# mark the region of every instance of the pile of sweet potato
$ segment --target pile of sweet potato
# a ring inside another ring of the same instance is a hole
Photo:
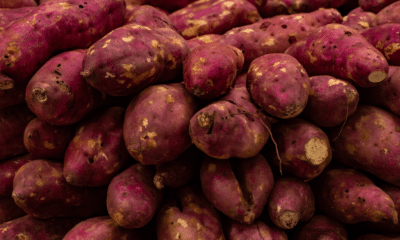
[[[93,239],[98,240],[187,240],[288,240],[369,240],[400,239],[400,1],[386,0],[61,0],[0,0],[0,239],[61,240]]]

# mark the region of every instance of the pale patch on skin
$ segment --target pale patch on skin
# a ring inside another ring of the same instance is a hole
[[[127,37],[122,37],[122,40],[125,42],[130,42],[135,39],[133,36],[129,36]]]
[[[63,2],[58,4],[60,5],[62,9],[66,10],[71,8],[72,6],[72,5],[66,2]]]
[[[287,72],[286,68],[282,68],[279,70],[285,73]]]
[[[40,187],[44,186],[45,182],[43,179],[37,179],[36,181],[36,185]]]
[[[178,223],[184,228],[188,228],[188,224],[187,221],[184,220],[180,218],[177,220],[177,224]]]
[[[218,16],[221,18],[222,18],[229,15],[231,12],[229,10],[225,10]]]
[[[275,67],[279,65],[281,63],[279,62],[275,62],[273,65],[273,67]]]
[[[310,59],[310,63],[312,64],[316,62],[317,61],[317,57],[313,55],[314,54],[310,51],[306,51],[306,52]]]
[[[200,36],[198,39],[203,42],[206,43],[212,43],[213,41],[212,37],[208,35],[203,35],[205,36]]]
[[[145,116],[145,118],[143,118],[142,122],[142,126],[144,126],[146,128],[148,125],[148,120]]]
[[[196,62],[192,68],[193,74],[197,74],[199,72],[203,70],[203,66],[206,61],[206,59],[202,57],[201,56],[197,62]]]
[[[337,79],[329,79],[328,84],[329,87],[340,84],[343,84],[344,86],[348,85],[347,83],[341,80]]]
[[[261,45],[262,46],[272,46],[276,44],[276,43],[275,39],[271,38],[270,38],[263,40],[263,41]]]
[[[311,139],[305,144],[305,153],[306,157],[310,162],[310,163],[314,165],[318,165],[324,162],[327,158],[329,154],[329,149],[325,141],[317,137],[315,137]]]
[[[167,61],[172,61],[173,64],[171,65],[170,69],[175,69],[177,65],[177,62],[173,55],[174,54],[169,53],[171,54],[168,54],[167,59]]]
[[[193,26],[189,28],[187,28],[181,32],[182,36],[191,37],[197,36],[200,28],[203,26],[207,25],[208,22],[204,20],[187,20],[187,24]]]
[[[111,39],[109,39],[105,41],[105,43],[102,48],[106,48],[111,41]]]
[[[43,144],[44,147],[48,149],[55,149],[55,148],[54,144],[47,141],[46,140]]]
[[[166,96],[166,98],[165,102],[168,103],[173,103],[175,101],[173,96],[169,94],[169,95]]]
[[[234,4],[234,2],[228,1],[226,2],[225,2],[222,4],[228,8],[231,8]]]
[[[175,239],[180,239],[181,237],[181,233],[179,232],[178,231],[175,237]]]
[[[364,21],[360,21],[357,23],[365,29],[370,28],[370,26],[368,22]]]
[[[136,25],[132,26],[132,29],[145,29],[151,31],[152,29],[146,26],[139,25]]]
[[[112,74],[108,72],[106,72],[106,74],[105,78],[115,78],[115,75]]]
[[[389,60],[390,60],[390,56],[394,53],[398,51],[400,48],[400,43],[391,43],[393,44],[389,44],[385,49],[384,47],[384,51],[385,57]]]

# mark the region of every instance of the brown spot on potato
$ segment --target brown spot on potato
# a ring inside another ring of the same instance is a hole
[[[54,144],[47,141],[44,141],[43,146],[48,149],[55,149],[55,148]]]
[[[169,94],[169,95],[166,96],[166,101],[165,99],[166,103],[171,103],[175,102],[175,101],[173,96]]]
[[[36,181],[36,185],[40,187],[44,186],[45,182],[45,180],[43,179],[37,179]]]
[[[32,90],[33,97],[38,101],[38,102],[43,103],[47,101],[47,91],[44,89],[40,88],[36,88]]]
[[[317,137],[313,137],[306,143],[304,147],[305,149],[305,154],[308,161],[313,165],[318,165],[322,163],[326,160],[329,155],[329,148],[325,141]]]

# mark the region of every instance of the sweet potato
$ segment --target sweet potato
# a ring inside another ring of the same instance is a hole
[[[228,218],[223,218],[223,226],[224,230],[227,240],[250,240],[248,239],[257,240],[288,240],[287,234],[282,230],[274,226],[270,226],[256,219],[252,224],[243,224]]]
[[[90,218],[80,222],[67,232],[63,239],[64,240],[90,239],[102,240],[122,240],[120,239],[129,240],[135,240],[139,239],[135,230],[127,229],[121,227],[112,219],[108,216],[99,216]]]
[[[336,9],[320,9],[310,13],[302,13],[283,16],[277,16],[261,20],[253,24],[243,26],[232,29],[222,35],[220,42],[228,44],[238,48],[243,52],[245,59],[245,64],[244,69],[246,69],[254,59],[263,55],[270,53],[283,53],[289,46],[306,37],[316,28],[331,23],[342,23],[342,17]]]
[[[365,221],[378,222],[389,222],[398,223],[398,216],[393,201],[388,194],[378,187],[365,175],[357,170],[347,167],[332,167],[323,172],[316,178],[310,182],[314,195],[317,209],[321,210],[330,216],[343,223],[352,224]]]
[[[174,188],[178,188],[182,187],[187,184],[192,180],[196,179],[197,174],[200,168],[202,159],[203,157],[203,153],[193,145],[175,159],[171,161],[167,162],[161,164],[156,166],[156,172],[153,179],[153,183],[157,189],[162,189],[165,187]]]
[[[244,58],[242,52],[237,48],[226,44],[215,42],[217,43],[205,43],[191,50],[184,62],[183,67],[183,75],[185,87],[192,94],[201,99],[215,99],[224,95],[232,88],[237,75],[242,69],[244,62]]]
[[[287,49],[285,53],[294,56],[303,66],[309,75],[330,75],[337,78],[349,81],[361,87],[372,87],[377,85],[382,81],[386,80],[389,66],[387,61],[382,53],[371,45],[358,31],[350,27],[339,24],[328,24],[319,28],[310,34],[306,39],[296,43]]]
[[[219,214],[217,210],[211,205],[202,192],[200,187],[196,185],[189,185],[178,189],[174,192],[170,193],[163,203],[158,212],[156,219],[157,240],[193,239],[202,239],[225,240]]]
[[[382,53],[386,58],[390,66],[400,66],[400,38],[399,34],[400,28],[400,23],[385,23],[387,24],[382,24],[370,28],[365,30],[361,33],[367,41]]]
[[[83,121],[77,126],[75,135],[68,145],[65,153],[64,160],[63,174],[67,182],[72,185],[79,186],[89,186],[93,187],[106,185],[111,181],[114,176],[118,174],[128,159],[129,155],[124,142],[122,132],[125,110],[120,107],[111,107],[88,118]]]
[[[23,140],[24,130],[26,126],[35,116],[28,108],[25,104],[0,109],[0,161],[8,158],[16,156],[22,154],[27,153]]]
[[[311,122],[320,127],[334,127],[344,122],[357,108],[359,101],[359,94],[356,88],[349,82],[326,75],[322,75],[318,76],[310,77],[310,92],[307,104],[300,116],[301,117]]]
[[[308,222],[313,217],[315,210],[315,202],[313,193],[308,183],[294,177],[284,177],[277,179],[275,179],[274,186],[270,194],[267,205],[267,210],[271,219],[278,228],[285,229],[292,229],[300,222]]]
[[[396,234],[389,235],[375,234],[365,234],[363,235],[358,237],[356,240],[396,240],[400,239],[400,235]]]
[[[34,7],[30,7],[10,8],[2,8],[0,7],[0,31],[3,31],[5,27],[13,21],[18,19],[28,14],[36,8]],[[2,2],[0,2],[0,6],[1,5]]]
[[[89,85],[81,75],[83,58],[87,50],[81,49],[75,50],[64,52],[53,57],[42,66],[35,74],[29,82],[26,89],[25,98],[28,106],[35,115],[40,119],[48,123],[55,125],[70,125],[76,123],[85,117],[95,108],[96,100],[102,95]]]
[[[26,212],[17,205],[14,200],[11,196],[7,196],[9,197],[0,197],[0,224],[13,220],[26,215]]]
[[[287,14],[306,13],[310,12],[315,11],[321,8],[338,8],[350,0],[341,0],[337,1],[327,0],[268,0],[265,5],[261,8],[260,13],[264,19],[270,17],[277,15]]]
[[[191,3],[197,1],[195,0],[146,0],[148,4],[149,4],[167,11],[170,12],[172,12],[185,7]]]
[[[33,0],[15,0],[11,1],[7,0],[1,0],[0,3],[0,8],[15,8],[32,7],[37,7],[38,4],[37,1]]]
[[[15,21],[0,33],[0,51],[3,55],[0,59],[0,89],[10,89],[15,84],[27,82],[41,66],[57,52],[88,47],[107,33],[118,26],[122,25],[126,8],[124,0],[96,0],[83,2],[80,0],[71,0],[67,2],[63,0],[55,0],[42,4],[36,8],[29,14]]]
[[[213,205],[217,209],[230,218],[241,223],[251,224],[260,216],[267,201],[273,187],[274,181],[271,169],[267,161],[262,155],[259,154],[253,157],[244,159],[237,159],[219,160],[206,156],[203,161],[200,171],[201,186],[206,197]]]
[[[188,129],[190,119],[198,109],[198,105],[194,96],[191,95],[181,83],[172,83],[170,84],[163,84],[151,86],[142,91],[139,95],[132,100],[126,111],[123,127],[123,135],[129,154],[135,159],[141,163],[155,165],[170,161],[177,158],[181,154],[191,145],[191,140]]]
[[[106,213],[106,188],[99,188],[77,187],[67,183],[63,175],[63,164],[49,160],[37,159],[25,164],[15,173],[12,196],[17,205],[22,208],[25,212],[34,217],[43,219],[55,217],[91,217],[100,214]]]
[[[5,240],[18,239],[26,239],[57,240],[62,240],[66,233],[82,220],[82,218],[74,218],[70,217],[60,218],[40,219],[27,215],[22,217],[21,217],[2,224],[0,224],[0,230],[2,233],[1,237]]]
[[[192,50],[200,45],[207,43],[217,42],[221,37],[221,35],[217,34],[206,34],[187,40],[187,43],[190,49],[191,50]]]
[[[397,1],[395,0],[359,0],[358,2],[360,7],[365,11],[374,12],[372,13],[377,13],[389,5]]]
[[[297,117],[303,110],[306,106],[309,97],[310,83],[308,74],[298,61],[293,57],[289,55],[280,53],[276,53],[272,54],[266,54],[252,61],[249,68],[247,76],[247,88],[254,102],[270,115],[274,117],[285,119]]]
[[[172,80],[180,74],[183,62],[189,51],[186,41],[175,31],[170,28],[157,28],[153,29],[148,27],[133,23],[121,27],[114,30],[91,46],[84,58],[83,63],[83,72],[82,74],[88,83],[101,92],[107,94],[114,96],[125,96],[139,93],[145,88],[151,85]]]
[[[22,166],[26,163],[27,163],[35,159],[29,154],[28,154],[20,156],[10,159],[6,160],[0,163],[0,197],[10,197],[12,193],[13,187],[13,182],[16,171]]]
[[[263,154],[276,169],[281,167],[284,173],[288,173],[305,180],[309,180],[318,176],[328,165],[331,161],[332,157],[332,151],[328,137],[322,129],[311,123],[301,118],[292,118],[294,119],[282,120],[272,126],[271,132],[277,144],[278,152],[278,156],[275,150],[275,145],[270,141],[268,142],[263,150]]]
[[[325,215],[314,215],[310,221],[297,228],[296,228],[293,238],[299,240],[318,240],[322,239],[327,240],[348,240],[348,234],[346,229],[342,223],[332,218]]]
[[[126,228],[131,229],[143,227],[145,225],[152,219],[156,212],[156,210],[159,206],[163,197],[163,191],[155,188],[152,181],[155,173],[154,166],[144,165],[140,163],[136,163],[114,177],[108,186],[107,197],[107,210],[112,219],[120,226]]]
[[[159,28],[168,27],[172,28],[172,24],[170,19],[167,14],[160,10],[152,6],[148,5],[140,5],[142,6],[138,6],[133,9],[129,11],[127,11],[124,23],[124,25],[135,23],[152,28]]]
[[[173,24],[180,33],[185,39],[189,39],[206,34],[222,34],[234,27],[253,23],[259,21],[261,18],[256,9],[255,6],[245,0],[220,0],[216,1],[208,0],[198,0],[170,14],[169,16]]]
[[[58,159],[63,159],[64,155],[69,143],[73,139],[75,126],[71,125],[62,126],[52,125],[43,121],[38,118],[34,118],[29,122],[24,131],[24,145],[27,150],[32,156],[32,157],[37,159],[41,158]]]
[[[399,142],[400,118],[390,112],[374,106],[360,104],[354,113],[350,116],[341,130],[341,126],[338,126],[328,131],[328,135],[331,140],[339,136],[335,141],[331,141],[331,145],[333,150],[333,158],[339,162],[371,173],[383,180],[398,186],[400,186],[400,172],[398,164],[399,149],[398,146]]]
[[[372,23],[372,26],[375,26],[387,23],[400,23],[400,17],[398,13],[400,9],[400,2],[396,1],[394,1],[394,2],[390,4],[378,12],[377,12],[375,17]]]
[[[362,11],[360,7],[357,8],[361,10],[359,11],[353,11],[346,15],[343,19],[343,20],[342,24],[353,28],[360,32],[373,26],[373,24],[375,20],[376,14],[369,12]]]

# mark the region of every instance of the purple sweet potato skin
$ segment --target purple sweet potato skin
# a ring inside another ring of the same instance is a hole
[[[192,145],[174,160],[160,164],[156,166],[156,172],[153,181],[154,184],[157,189],[161,189],[165,187],[174,188],[179,188],[187,185],[190,181],[195,179],[200,168],[202,159],[204,154],[197,148],[193,145]]]
[[[183,64],[183,75],[185,87],[192,94],[201,99],[214,99],[223,96],[232,88],[237,75],[242,69],[244,62],[244,57],[241,51],[237,48],[226,44],[216,42],[214,43],[205,43],[193,49],[188,55]]]
[[[17,105],[24,104],[26,103],[25,98],[26,86],[28,85],[25,83],[22,84],[14,85],[14,87],[10,89],[8,89],[0,90],[0,109],[8,107]]]
[[[363,235],[358,237],[356,240],[396,240],[400,239],[400,235],[396,234],[389,235],[377,234],[365,234]]]
[[[294,235],[296,240],[317,240],[321,239],[332,240],[348,240],[348,234],[346,229],[342,223],[332,218],[325,215],[314,215],[309,222],[296,229]]]
[[[400,38],[399,34],[400,28],[400,23],[387,23],[385,24],[381,24],[367,29],[361,33],[365,38],[368,42],[381,52],[386,58],[390,66],[400,66]]]
[[[125,111],[125,109],[118,107],[111,107],[92,116],[86,119],[77,126],[76,133],[65,152],[63,172],[65,178],[69,184],[77,186],[89,186],[93,187],[106,185],[111,181],[114,176],[118,174],[128,159],[129,155],[124,142],[122,133]]]
[[[0,224],[13,220],[26,215],[26,212],[17,205],[14,200],[11,196],[7,196],[9,197],[0,197]]]
[[[30,215],[39,218],[43,219],[55,217],[90,217],[98,214],[102,214],[106,213],[106,188],[97,188],[77,187],[67,183],[63,175],[63,164],[49,160],[37,159],[23,165],[15,174],[13,185],[13,189],[12,196],[17,205]]]
[[[169,1],[161,0],[147,0],[147,3],[160,8],[169,12],[172,12],[185,7],[191,3],[195,1],[196,0],[173,0]]]
[[[10,8],[4,8],[0,7],[0,31],[3,31],[5,27],[13,21],[24,16],[28,14],[36,8],[34,7],[30,7]],[[10,2],[12,1],[7,1]],[[1,1],[0,4],[1,6]]]
[[[6,160],[0,163],[0,197],[7,197],[11,196],[13,188],[13,182],[16,171],[22,166],[26,163],[27,163],[35,159],[30,154],[26,154],[21,156],[15,157],[11,159]]]
[[[278,228],[285,229],[292,229],[300,222],[308,222],[313,217],[315,210],[315,201],[313,193],[308,183],[298,178],[292,177],[282,177],[274,181],[274,186],[269,197],[267,205],[267,210],[271,219]]]
[[[27,153],[23,140],[24,130],[26,126],[35,116],[28,108],[25,104],[21,104],[23,105],[18,105],[0,109],[0,133],[1,131],[0,140],[0,160],[2,160],[22,154]]]
[[[245,58],[245,65],[244,69],[246,69],[254,59],[263,55],[270,53],[282,53],[290,46],[296,42],[307,37],[312,30],[329,23],[342,23],[342,17],[336,9],[321,9],[310,13],[302,13],[283,16],[284,15],[264,19],[252,24],[232,29],[222,35],[220,42],[226,43],[242,50]]]
[[[87,82],[102,93],[114,96],[126,96],[136,94],[148,86],[172,80],[180,73],[182,69],[183,61],[189,52],[189,48],[186,42],[176,31],[169,28],[152,28],[135,23],[132,23],[116,29],[111,32],[91,46],[84,58],[83,63],[83,75]]]
[[[112,219],[108,216],[99,216],[90,218],[80,222],[71,229],[67,233],[62,240],[92,239],[96,239],[101,240],[101,239],[114,240],[118,240],[122,239],[127,240],[135,240],[139,239],[137,235],[135,230],[127,229],[121,227]]]
[[[29,82],[26,89],[25,97],[28,106],[35,115],[42,120],[53,125],[70,125],[76,123],[84,118],[94,109],[96,96],[100,94],[86,82],[81,75],[82,69],[82,61],[87,50],[81,49],[75,50],[64,52],[53,57],[42,66],[35,74]]]
[[[52,125],[43,121],[38,118],[34,118],[29,122],[24,131],[24,145],[27,150],[32,156],[32,157],[37,159],[41,158],[58,159],[63,159],[64,155],[69,143],[72,139],[74,135],[75,126],[73,125],[60,126],[56,125]]]
[[[399,166],[399,150],[398,145],[400,134],[400,119],[395,115],[383,109],[369,105],[359,105],[354,113],[350,116],[341,130],[341,125],[329,130],[328,135],[331,140],[337,136],[340,130],[340,135],[335,141],[331,141],[331,145],[333,150],[333,158],[338,161],[346,165],[369,172],[381,179],[395,185],[400,186]]]
[[[239,222],[249,224],[253,223],[258,216],[260,216],[266,204],[274,183],[273,175],[270,167],[267,161],[262,155],[259,154],[253,157],[244,159],[218,160],[214,159],[208,156],[204,157],[200,172],[201,186],[206,197],[217,209],[230,218]]]
[[[389,5],[397,1],[395,0],[359,0],[358,2],[360,7],[365,11],[376,13],[380,12],[380,11]]]
[[[400,2],[396,1],[391,4],[387,6],[377,13],[373,21],[372,26],[375,26],[387,23],[400,23],[400,17],[398,13],[400,10]]]
[[[365,12],[360,9],[362,8],[357,8],[361,10],[359,11],[353,11],[347,14],[343,19],[343,20],[342,24],[353,28],[360,32],[373,26],[373,24],[375,20],[376,14],[375,14],[371,12]]]
[[[15,0],[11,1],[7,0],[1,0],[0,3],[0,8],[15,8],[32,7],[37,7],[38,5],[37,1],[33,0]]]
[[[334,127],[344,122],[357,108],[359,101],[359,94],[356,88],[349,82],[326,75],[320,75],[318,76],[314,76],[310,78],[310,92],[307,104],[300,116],[320,127]]]
[[[196,185],[187,185],[187,186],[180,188],[174,193],[168,195],[160,208],[156,217],[156,228],[158,240],[173,240],[177,238],[186,239],[202,239],[225,240],[219,213],[207,199],[202,192],[200,187]],[[175,194],[176,199],[172,198]]]
[[[144,165],[140,163],[136,163],[113,178],[108,186],[107,197],[107,210],[112,219],[120,226],[129,229],[133,229],[142,227],[148,223],[152,219],[156,212],[156,210],[160,204],[163,197],[163,191],[155,188],[152,181],[155,173],[154,166]]]
[[[102,0],[86,1],[86,5],[79,0],[70,0],[66,2],[63,0],[50,1],[39,6],[29,14],[15,21],[0,33],[1,40],[0,47],[1,57],[0,62],[0,73],[12,78],[15,83],[20,83],[27,82],[42,65],[53,55],[57,52],[88,47],[107,33],[113,29],[122,25],[126,8],[123,0]]]
[[[281,53],[272,53],[270,54],[266,54],[252,61],[249,68],[246,82],[247,88],[254,102],[262,108],[266,112],[274,117],[285,119],[293,118],[299,115],[305,108],[309,97],[310,83],[308,74],[298,61],[293,57],[289,55]]]
[[[281,121],[273,125],[271,131],[274,138],[277,144],[278,151],[281,161],[279,160],[275,150],[275,146],[271,141],[267,143],[263,151],[266,157],[274,167],[282,166],[283,171],[305,180],[309,180],[318,176],[328,165],[331,161],[332,157],[332,151],[328,137],[322,129],[311,123],[301,118],[292,119]]]
[[[218,42],[222,35],[216,34],[206,34],[187,40],[186,40],[190,50],[192,50],[200,45],[207,43]]]
[[[287,234],[283,230],[278,228],[274,226],[269,226],[261,221],[257,220],[251,224],[246,224],[238,222],[228,218],[224,218],[223,221],[224,230],[227,240],[246,240],[250,239],[255,240],[288,240]]]
[[[351,82],[361,87],[372,87],[377,85],[386,79],[389,66],[387,61],[383,54],[375,48],[356,30],[350,27],[340,24],[332,23],[321,27],[310,34],[307,39],[298,42],[287,49],[285,53],[294,56],[303,66],[310,76],[321,75],[328,75]]]
[[[329,216],[334,218],[339,221],[349,224],[353,224],[365,221],[378,222],[389,222],[398,223],[398,216],[393,201],[388,194],[378,187],[366,176],[362,173],[349,167],[338,167],[328,169],[322,173],[315,179],[310,182],[314,195],[316,204],[316,208],[324,212]]]
[[[194,96],[190,94],[182,83],[172,83],[170,84],[163,84],[151,86],[142,91],[138,96],[131,101],[126,111],[123,128],[123,135],[129,154],[135,159],[141,163],[155,165],[170,161],[177,158],[181,154],[191,145],[191,140],[188,129],[190,119],[198,109],[198,104]]]
[[[148,5],[142,5],[136,7],[128,12],[127,13],[125,18],[124,25],[135,23],[152,28],[155,28],[172,27],[172,24],[170,19],[167,14],[160,10],[152,6]]]
[[[62,240],[66,233],[82,220],[82,218],[76,218],[68,217],[60,218],[40,219],[27,215],[22,217],[0,224],[0,230],[2,233],[2,239],[6,240],[23,239],[30,239],[53,240]]]

